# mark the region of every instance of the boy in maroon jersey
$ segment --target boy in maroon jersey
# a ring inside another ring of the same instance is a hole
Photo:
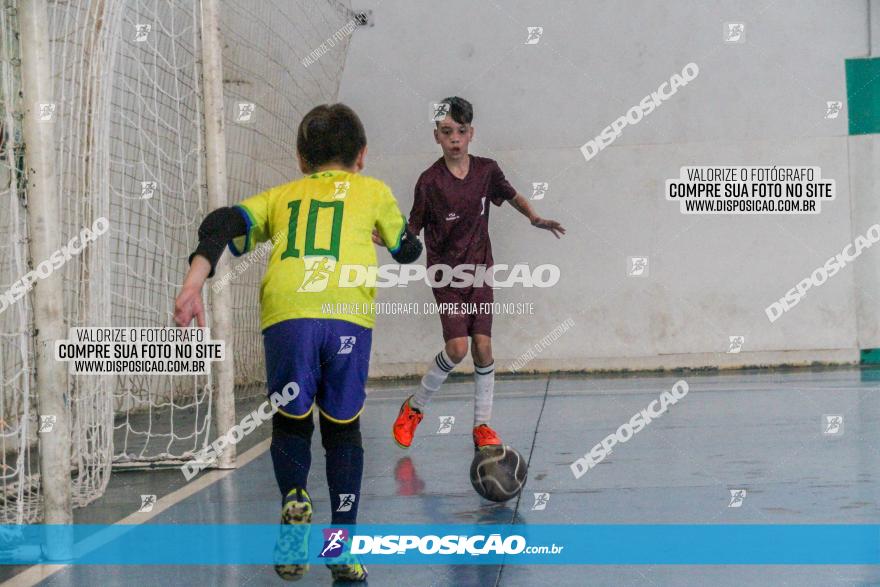
[[[467,150],[474,133],[472,104],[462,98],[452,97],[445,100],[447,115],[435,125],[434,136],[444,155],[422,173],[415,188],[415,195],[408,226],[416,236],[424,227],[428,267],[441,264],[453,267],[464,264],[489,268],[494,265],[488,228],[490,204],[498,206],[507,201],[536,227],[550,231],[558,238],[566,232],[558,222],[538,217],[526,199],[511,186],[494,160],[470,155]],[[501,440],[488,424],[491,414],[494,383],[494,363],[491,344],[492,315],[490,311],[440,313],[445,348],[436,355],[417,392],[403,403],[393,427],[394,440],[403,448],[410,447],[416,428],[423,417],[423,410],[452,370],[466,356],[469,336],[472,340],[471,351],[474,363],[475,399],[473,436],[475,448],[501,444]],[[437,304],[467,304],[471,308],[493,303],[493,291],[490,283],[480,284],[478,278],[471,288],[435,287],[433,291]]]

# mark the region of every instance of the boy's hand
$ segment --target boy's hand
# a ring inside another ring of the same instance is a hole
[[[206,323],[205,318],[205,312],[201,296],[201,288],[196,288],[184,286],[176,298],[175,303],[174,320],[178,327],[188,327],[191,323],[194,316],[198,327],[205,327]]]
[[[175,302],[174,321],[180,327],[188,327],[191,323],[194,316],[196,318],[198,327],[205,327],[205,312],[201,297],[202,288],[212,269],[210,261],[204,256],[200,254],[194,256],[189,269],[184,279],[183,284]]]
[[[566,231],[557,221],[545,219],[536,216],[531,220],[531,224],[535,227],[551,231],[557,238],[561,238],[561,235],[564,235]]]
[[[378,229],[374,229],[372,233],[372,239],[375,244],[381,246],[385,247],[385,244],[380,235],[378,231]]]

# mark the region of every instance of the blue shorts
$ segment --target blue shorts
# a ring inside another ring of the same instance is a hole
[[[303,318],[283,321],[266,328],[263,332],[269,395],[280,391],[291,381],[299,385],[299,395],[286,405],[279,408],[284,415],[300,419],[310,415],[316,402],[321,412],[331,420],[344,423],[355,419],[363,409],[366,396],[365,387],[368,374],[372,330],[344,320]]]

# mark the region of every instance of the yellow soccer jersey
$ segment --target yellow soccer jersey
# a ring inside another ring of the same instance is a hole
[[[353,278],[357,271],[346,268],[352,266],[362,267],[361,274],[376,266],[377,258],[371,236],[375,227],[393,253],[398,249],[405,230],[405,220],[389,187],[378,179],[342,171],[333,170],[319,172],[289,183],[275,187],[242,201],[237,207],[246,215],[247,234],[230,242],[229,249],[237,256],[253,250],[262,242],[271,241],[271,252],[261,287],[261,329],[288,319],[307,318],[341,319],[371,328],[375,321],[372,303],[375,298],[375,288]],[[339,287],[339,275],[344,268],[347,272],[344,287]]]

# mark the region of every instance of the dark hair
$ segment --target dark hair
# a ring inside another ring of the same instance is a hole
[[[442,100],[441,103],[449,104],[449,114],[454,121],[460,124],[468,124],[472,123],[473,117],[473,107],[470,102],[462,98],[455,96]]]
[[[320,105],[314,108],[305,115],[299,126],[297,137],[297,150],[309,169],[314,169],[328,163],[337,162],[347,167],[353,166],[360,151],[367,144],[365,130],[357,114],[349,107],[341,103]]]

